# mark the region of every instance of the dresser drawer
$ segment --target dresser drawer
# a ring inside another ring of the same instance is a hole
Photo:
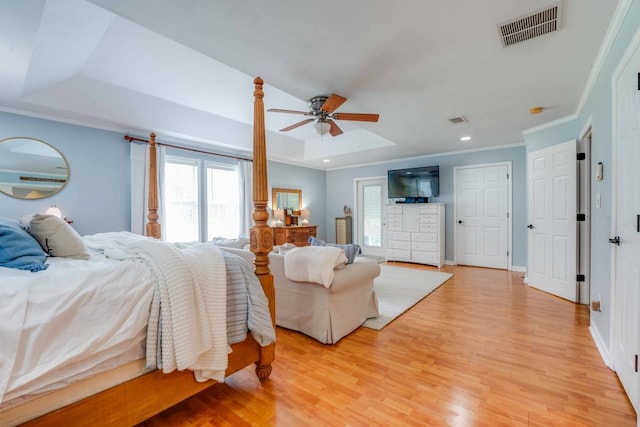
[[[403,215],[401,214],[388,214],[387,217],[387,222],[390,223],[396,223],[403,224]]]
[[[440,224],[437,222],[420,222],[419,227],[419,231],[423,232],[426,231],[430,231],[437,232],[439,228]]]
[[[394,223],[390,223],[388,224],[387,225],[387,231],[390,232],[402,232],[403,230],[403,226],[402,224]]]
[[[389,230],[387,234],[387,239],[390,240],[404,240],[409,241],[410,239],[411,233],[408,232],[394,231],[393,232]]]
[[[438,207],[434,205],[430,205],[426,204],[428,205],[421,205],[419,208],[419,213],[422,215],[427,215],[431,214],[436,216],[437,218],[438,211]]]
[[[413,251],[411,255],[412,255],[411,259],[418,262],[427,263],[439,264],[437,254],[433,252],[431,252]]]
[[[409,250],[393,249],[387,249],[386,252],[387,259],[402,260],[409,260],[411,259],[411,255]]]
[[[387,247],[390,249],[402,249],[407,250],[411,248],[411,243],[408,241],[388,240],[387,241]]]
[[[316,237],[317,226],[294,226],[290,227],[276,227],[273,229],[274,235],[274,245],[281,245],[287,243],[291,243],[297,246],[307,246],[309,237]]]
[[[436,252],[437,250],[437,245],[436,243],[428,242],[418,242],[412,241],[411,246],[412,251],[421,251]]]
[[[416,242],[437,242],[438,240],[438,234],[434,232],[435,233],[423,232],[413,232],[415,233],[411,233],[411,241]]]

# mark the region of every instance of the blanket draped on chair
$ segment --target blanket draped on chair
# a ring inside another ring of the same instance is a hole
[[[284,262],[284,269],[285,275],[289,280],[301,282],[309,282],[321,284],[328,288],[334,280],[334,269],[344,267],[347,259],[343,250],[336,247],[322,246],[305,246],[288,251],[285,255]]]

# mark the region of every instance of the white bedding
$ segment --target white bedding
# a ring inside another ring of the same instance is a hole
[[[48,258],[49,269],[34,273],[0,267],[0,319],[12,319],[8,324],[0,324],[0,402],[37,391],[42,391],[63,379],[75,376],[98,365],[108,366],[114,358],[123,364],[122,354],[133,360],[144,356],[144,343],[154,285],[148,268],[140,261],[114,261],[92,251],[89,261],[63,258]],[[118,312],[131,314],[117,317]],[[137,278],[132,284],[131,277]]]

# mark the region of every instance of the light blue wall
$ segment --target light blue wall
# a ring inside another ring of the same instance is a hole
[[[549,128],[547,128],[531,133],[525,134],[526,148],[527,153],[549,147],[561,143],[577,139],[578,135],[581,130],[579,120],[575,118]]]
[[[0,216],[17,219],[25,214],[43,212],[53,204],[57,205],[68,218],[73,220],[73,226],[81,235],[110,231],[130,231],[130,174],[129,143],[123,139],[123,133],[108,131],[19,115],[0,112],[0,139],[19,136],[35,138],[46,142],[57,148],[67,159],[70,169],[70,177],[65,187],[52,197],[36,200],[21,200],[0,193]],[[268,175],[270,186],[303,189],[303,204],[310,209],[312,224],[318,224],[318,237],[324,238],[326,186],[325,172],[276,162],[268,162]]]
[[[604,164],[604,179],[596,182],[593,172],[591,186],[591,273],[591,299],[601,298],[601,312],[591,312],[591,322],[606,345],[610,348],[611,342],[610,332],[611,322],[611,289],[610,285],[611,271],[611,247],[608,241],[611,232],[612,192],[611,167],[612,151],[612,77],[616,68],[639,27],[640,17],[640,0],[633,0],[631,4],[587,100],[577,119],[570,123],[552,127],[526,136],[527,150],[534,150],[541,146],[543,140],[551,145],[582,137],[580,133],[591,123],[592,133],[591,171],[599,161]],[[601,194],[601,208],[595,208],[595,194]]]
[[[326,229],[328,241],[335,241],[335,217],[343,216],[343,206],[347,203],[353,210],[354,204],[354,180],[358,178],[381,177],[386,178],[387,170],[411,167],[440,165],[440,196],[429,201],[446,203],[446,211],[445,233],[446,241],[446,260],[454,260],[453,226],[454,222],[453,215],[453,168],[457,166],[476,165],[512,161],[513,185],[512,203],[513,209],[513,236],[512,240],[513,252],[512,262],[514,266],[526,266],[526,166],[525,145],[509,148],[425,157],[346,169],[332,170],[327,173],[327,218]]]
[[[59,150],[69,162],[70,174],[68,182],[62,190],[50,197],[37,200],[21,200],[0,193],[0,216],[16,219],[23,215],[38,212],[43,213],[52,204],[57,205],[65,216],[74,221],[73,226],[81,235],[107,231],[130,230],[129,144],[122,138],[124,134],[18,115],[0,112],[0,139],[19,136],[35,138],[47,142]]]
[[[301,189],[303,206],[310,210],[310,224],[318,225],[317,232],[317,237],[322,240],[326,240],[326,209],[327,189],[325,175],[325,171],[300,167],[277,162],[270,161],[267,166],[268,170],[269,197],[271,197],[271,188],[282,188]],[[271,206],[271,200],[268,205]]]

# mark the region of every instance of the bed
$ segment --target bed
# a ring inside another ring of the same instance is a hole
[[[254,364],[259,380],[267,380],[275,354],[275,345],[259,333],[232,334],[226,329],[224,335],[231,349],[225,364],[220,366],[199,360],[188,366],[181,352],[172,359],[164,353],[165,342],[181,339],[181,334],[172,335],[163,330],[151,333],[153,328],[161,329],[164,321],[153,318],[155,305],[168,291],[158,296],[157,271],[148,269],[146,264],[123,249],[121,239],[130,239],[134,242],[125,247],[140,247],[157,257],[155,265],[162,265],[162,255],[156,247],[144,249],[153,241],[131,235],[104,233],[83,238],[90,251],[90,260],[83,260],[84,264],[75,264],[66,258],[50,259],[44,289],[55,289],[56,277],[64,277],[70,267],[79,281],[83,275],[95,277],[90,284],[69,284],[66,295],[51,293],[33,302],[33,307],[50,307],[62,298],[68,316],[51,325],[34,315],[25,315],[16,307],[4,306],[0,314],[7,317],[5,324],[23,318],[33,335],[30,339],[33,349],[38,349],[41,342],[62,347],[84,330],[90,335],[76,341],[73,347],[83,346],[101,349],[97,358],[89,360],[79,356],[65,359],[66,374],[57,372],[50,379],[46,367],[47,360],[32,360],[19,350],[11,353],[6,349],[19,343],[2,343],[0,350],[0,368],[10,353],[25,375],[18,375],[8,387],[6,378],[0,378],[0,396],[8,388],[5,401],[0,408],[0,425],[65,425],[72,419],[74,425],[131,425],[141,422],[210,386],[239,370]],[[265,299],[266,316],[271,328],[275,328],[275,295],[268,255],[272,248],[273,236],[268,221],[267,205],[268,195],[262,79],[256,78],[254,82],[253,213],[254,223],[250,235],[250,249],[255,255],[252,277]],[[160,239],[158,209],[155,135],[151,133],[150,138],[149,198],[147,236]],[[107,334],[90,334],[104,326],[86,321],[101,314],[114,319],[112,307],[118,307],[128,313],[152,313],[146,316],[129,315],[110,324]],[[184,246],[170,250],[190,251],[187,257],[206,271],[215,268],[195,257],[216,257],[216,251],[209,248]],[[26,288],[19,285],[31,272],[22,271],[18,274],[9,276],[4,267],[0,273],[0,282],[14,285],[9,291],[18,295]],[[107,265],[116,256],[122,256],[121,263],[130,275],[137,277],[135,283],[123,283],[117,279],[125,273],[109,270]],[[74,322],[81,322],[71,333],[55,338],[49,338],[50,329],[65,329],[62,322]],[[84,271],[77,265],[87,265],[89,261],[95,262],[106,270]],[[158,358],[160,369],[147,368],[149,357]],[[150,341],[159,341],[157,354],[148,351]],[[83,378],[84,368],[98,367],[97,372]],[[90,305],[89,301],[100,301],[99,297],[107,299],[109,303]],[[39,369],[44,371],[30,377],[29,373]],[[200,310],[216,311],[214,305]],[[196,346],[184,343],[180,348]],[[201,291],[212,292],[213,286]],[[106,282],[110,292],[103,290]],[[215,371],[211,366],[224,368]],[[47,318],[46,312],[37,314]]]

